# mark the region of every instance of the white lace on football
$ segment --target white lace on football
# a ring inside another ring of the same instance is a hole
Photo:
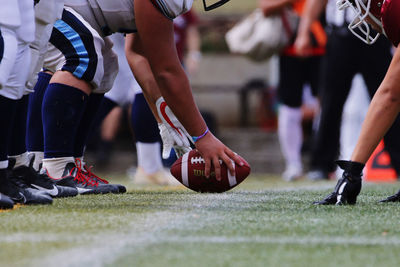
[[[353,19],[348,26],[349,29],[354,35],[367,44],[373,44],[379,38],[380,34],[379,32],[372,32],[372,27],[367,23],[366,19],[369,18],[380,27],[381,32],[384,34],[383,26],[380,20],[370,13],[371,5],[371,0],[338,0],[337,5],[339,10],[343,10],[349,7],[354,11],[355,15]]]
[[[192,157],[191,160],[191,164],[200,164],[205,163],[204,159],[201,157]]]
[[[191,164],[204,164],[205,162],[203,158],[201,157],[192,157],[191,160]],[[223,162],[220,158],[219,161],[220,165],[224,164],[223,163]]]

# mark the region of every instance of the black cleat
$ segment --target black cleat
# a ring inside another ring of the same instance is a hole
[[[49,178],[45,171],[37,172],[33,167],[34,157],[32,157],[30,161],[29,167],[25,166],[21,166],[13,169],[12,172],[12,176],[16,178],[21,180],[29,187],[48,194],[52,197],[72,197],[78,195],[78,192],[76,188],[57,185],[53,179]]]
[[[27,204],[52,204],[52,198],[48,194],[42,193],[37,190],[28,187],[28,186],[18,179],[13,179],[15,178],[9,176],[6,170],[0,170],[0,192],[6,195],[13,201],[16,203]]]
[[[14,202],[7,196],[0,193],[0,209],[12,209],[14,205]]]
[[[97,181],[90,179],[84,175],[81,168],[74,163],[70,161],[66,166],[64,170],[63,177],[59,179],[51,178],[55,180],[57,185],[65,186],[69,187],[73,187],[77,189],[79,194],[102,194],[114,192],[119,189],[112,186],[105,184],[99,184]]]
[[[82,172],[87,178],[98,182],[99,185],[107,185],[115,187],[116,189],[111,192],[114,193],[125,193],[126,191],[126,187],[120,184],[111,184],[106,180],[101,178],[96,175],[91,171],[92,167],[86,167],[86,164],[83,168]]]
[[[384,199],[379,201],[379,202],[383,203],[392,202],[400,202],[400,189],[397,193]]]
[[[316,205],[335,205],[337,201],[337,194],[334,192],[331,193],[326,197],[322,200],[320,201],[314,201],[313,204]]]
[[[321,201],[316,201],[312,204],[319,205],[344,205],[348,204],[352,205],[356,204],[358,194],[360,193],[362,184],[361,179],[363,166],[365,165],[360,163],[340,160],[336,162],[342,170],[343,169],[344,171],[341,179],[339,179],[335,187],[334,191]]]

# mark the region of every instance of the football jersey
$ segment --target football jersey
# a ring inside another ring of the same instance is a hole
[[[20,14],[19,1],[13,0],[14,1],[4,0],[0,0],[0,7],[1,5],[0,12],[0,26],[12,28],[16,28],[20,26],[21,24],[21,18]]]
[[[134,0],[66,0],[65,5],[72,8],[82,15],[85,19],[90,16],[85,16],[85,12],[92,12],[95,18],[95,22],[88,20],[89,23],[96,28],[96,26],[92,23],[96,23],[98,27],[104,35],[109,35],[115,32],[120,32],[125,33],[136,32],[136,27],[134,13]],[[189,10],[192,6],[193,0],[151,0],[154,5],[166,16],[171,19]],[[92,10],[86,10],[88,6]]]
[[[397,47],[400,41],[400,15],[399,17],[400,11],[400,0],[386,0],[384,2],[381,10],[382,22],[385,33],[388,38],[393,44],[393,45]]]

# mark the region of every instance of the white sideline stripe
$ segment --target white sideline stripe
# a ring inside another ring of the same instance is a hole
[[[238,236],[234,237],[220,236],[211,236],[207,237],[197,236],[172,237],[172,236],[155,235],[149,234],[146,241],[144,237],[126,242],[128,246],[134,243],[139,243],[144,247],[147,245],[166,243],[200,243],[223,244],[248,243],[265,244],[277,244],[322,245],[353,245],[372,246],[370,245],[383,246],[389,245],[396,246],[400,246],[400,239],[396,237],[341,237],[327,236],[305,237],[296,237],[290,236],[284,237]],[[19,234],[9,235],[5,237],[0,237],[0,243],[29,242],[29,243],[44,242],[58,242],[62,241],[70,242],[87,240],[92,242],[92,238],[72,237],[61,234],[50,235],[21,233]],[[125,241],[130,238],[126,235]],[[124,239],[120,242],[124,243]]]
[[[215,236],[206,237],[190,236],[183,237],[176,237],[160,238],[159,242],[172,243],[201,243],[224,244],[249,243],[262,244],[279,244],[288,245],[292,244],[305,245],[356,245],[369,246],[373,245],[382,246],[387,245],[400,246],[400,239],[393,237],[338,237],[327,236],[305,237],[295,237],[291,236],[285,237],[250,237],[252,236],[244,237],[237,237]]]
[[[189,153],[185,153],[182,157],[181,172],[182,178],[182,182],[185,186],[189,187],[188,176],[188,159]]]
[[[227,169],[228,178],[229,182],[229,184],[231,187],[237,184],[236,174],[234,171],[234,175],[231,175],[229,171],[229,169]],[[232,159],[231,162],[233,166],[233,167],[235,171],[235,163]]]

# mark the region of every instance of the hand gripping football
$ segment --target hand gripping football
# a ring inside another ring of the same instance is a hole
[[[220,193],[231,189],[242,182],[250,173],[250,165],[242,158],[241,158],[245,165],[242,166],[235,164],[235,175],[230,175],[228,168],[224,162],[220,161],[221,165],[221,180],[217,181],[215,176],[214,167],[211,168],[211,174],[209,178],[205,178],[205,162],[198,151],[195,149],[186,153],[180,158],[175,161],[170,170],[172,175],[181,183],[188,188],[198,192]]]

